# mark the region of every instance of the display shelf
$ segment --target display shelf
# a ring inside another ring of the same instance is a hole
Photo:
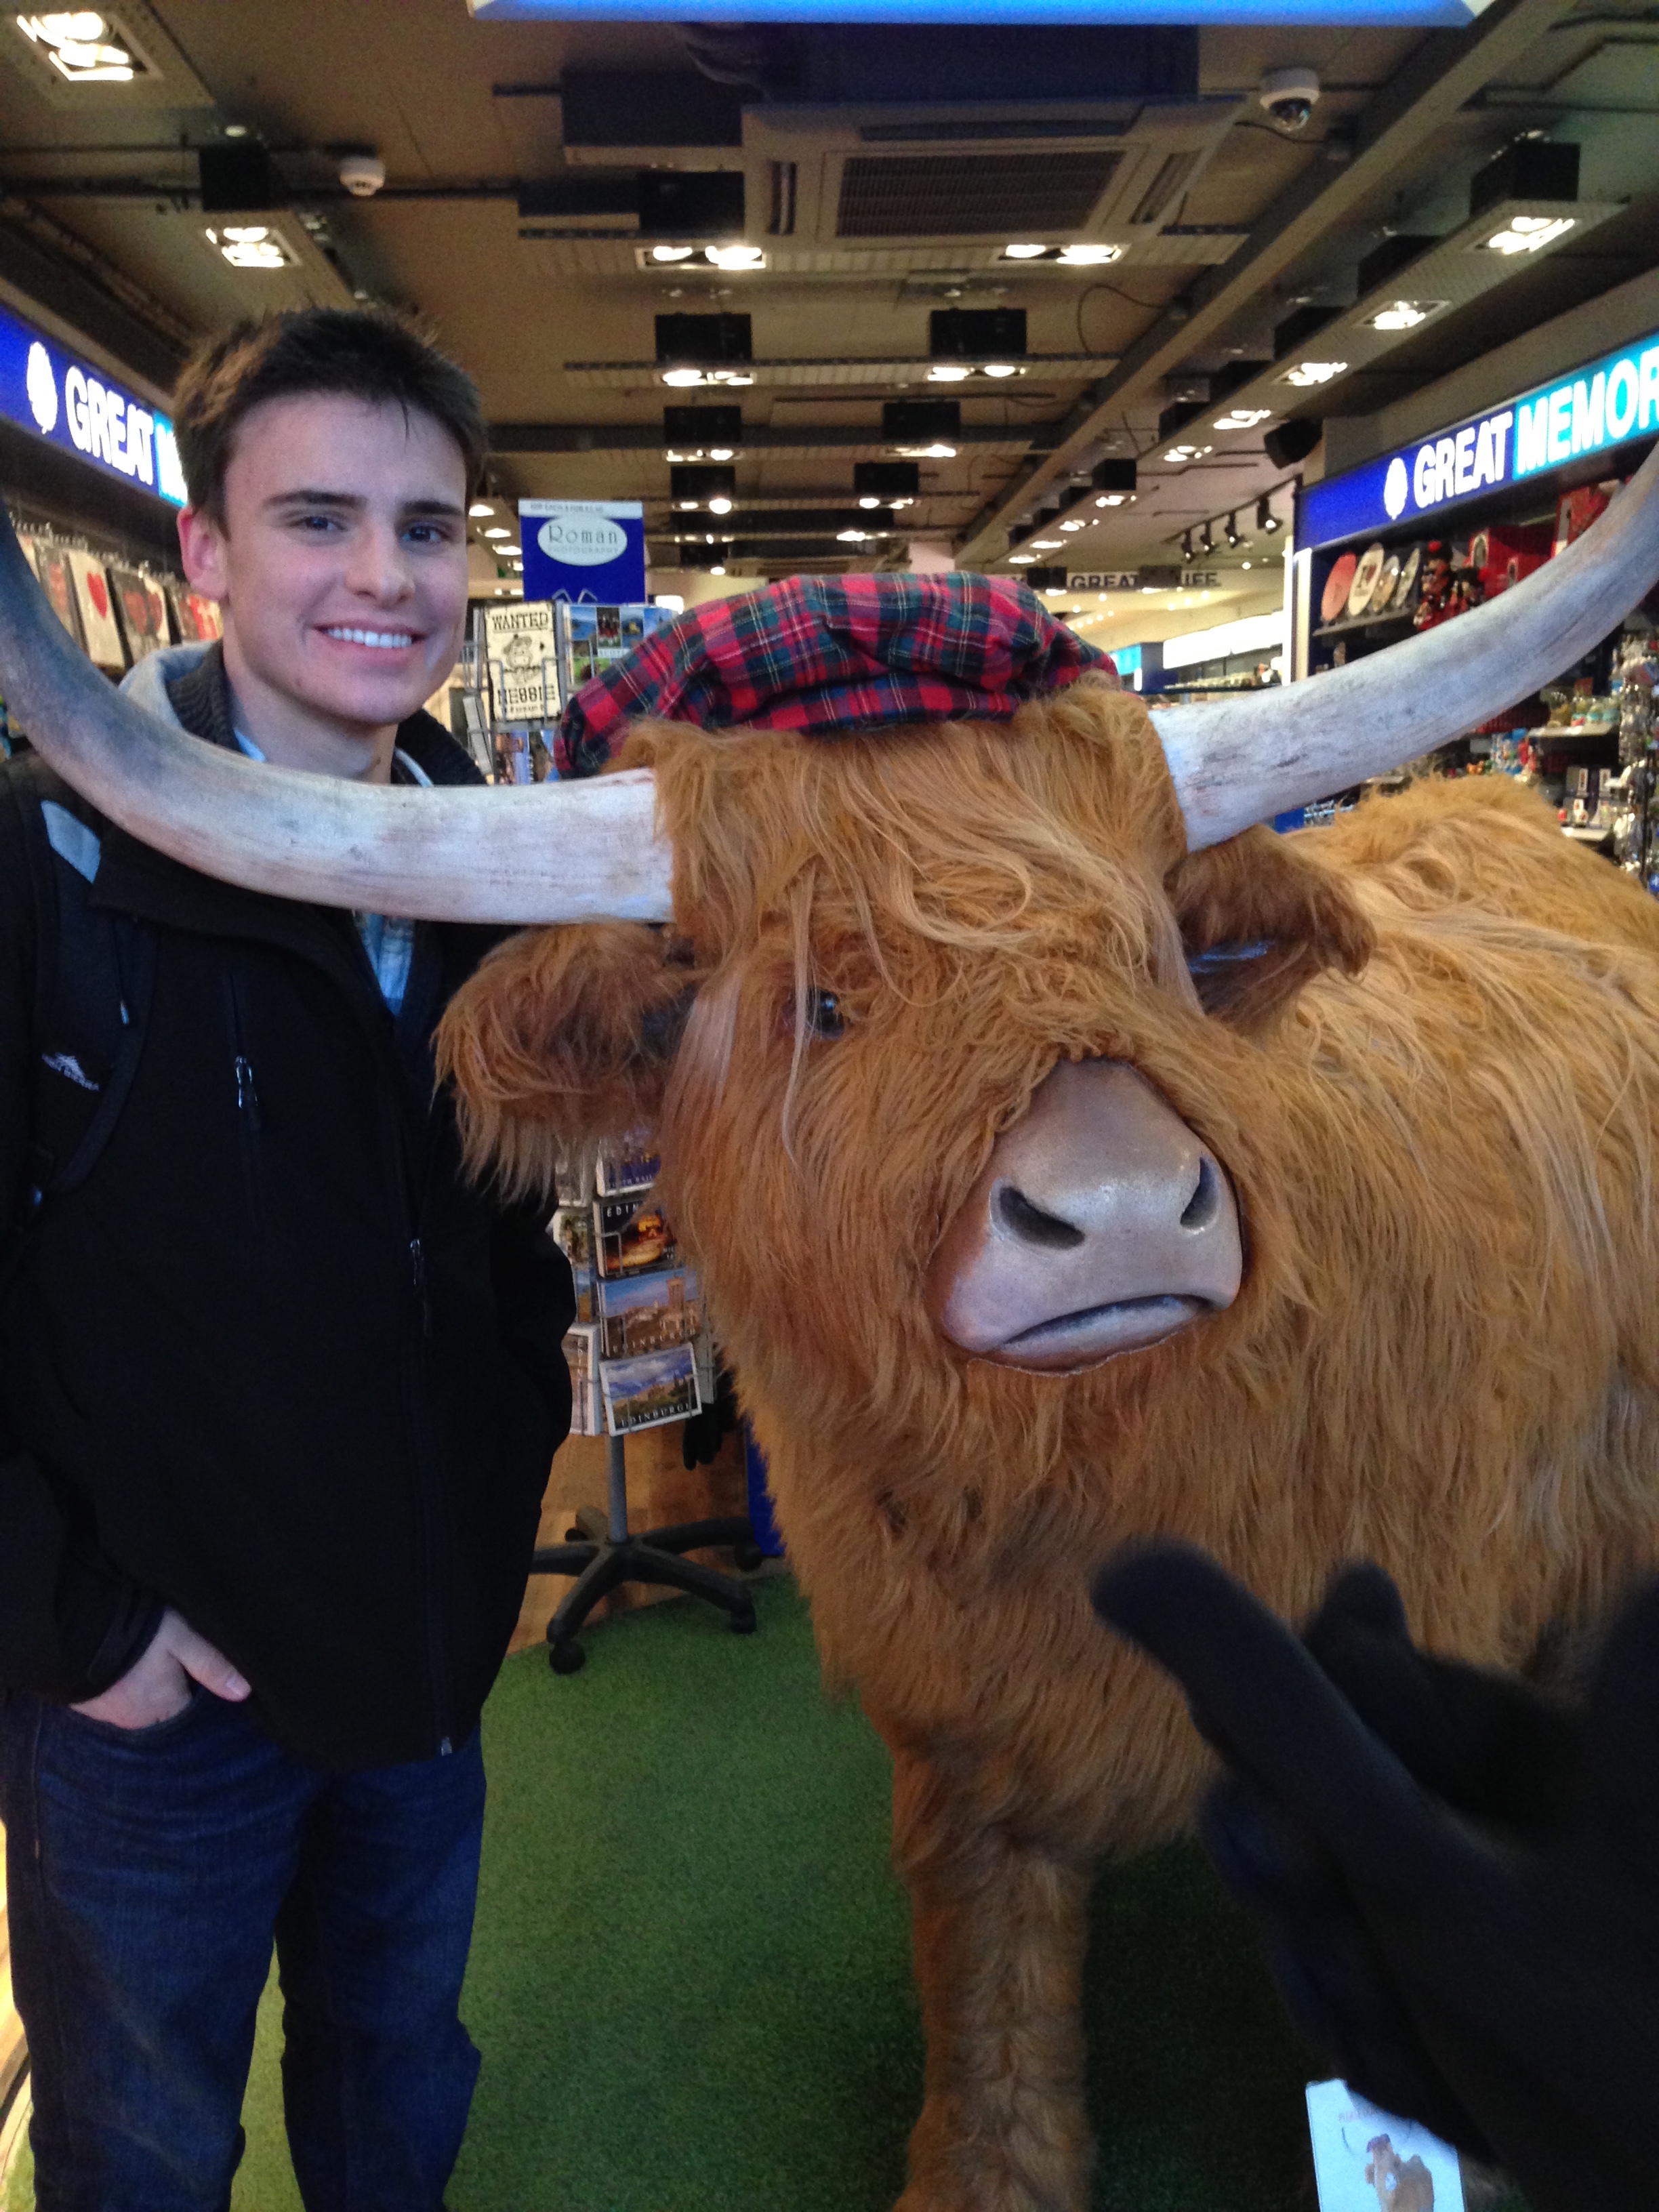
[[[1379,614],[1347,617],[1314,629],[1310,635],[1316,640],[1346,635],[1363,629],[1390,625],[1403,621],[1409,622],[1414,618],[1415,605],[1407,608],[1384,611]]]

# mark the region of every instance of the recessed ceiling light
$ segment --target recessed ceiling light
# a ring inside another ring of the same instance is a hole
[[[1062,247],[1059,258],[1062,263],[1076,266],[1102,265],[1114,261],[1121,257],[1124,250],[1121,246],[1104,244],[1076,244]]]
[[[1060,550],[1064,541],[1058,538],[1041,540],[1032,539],[1030,543],[1036,550]]]
[[[866,495],[860,498],[858,503],[860,508],[866,510],[872,510],[878,507],[883,503],[878,497]]]
[[[1366,319],[1370,326],[1379,331],[1393,332],[1414,328],[1449,303],[1444,301],[1418,301],[1395,300]]]
[[[1125,503],[1128,495],[1122,493],[1109,493],[1097,495],[1094,503],[1097,507],[1101,509],[1118,507]]]
[[[957,458],[957,448],[942,441],[926,446],[901,447],[897,449],[901,458],[917,459],[946,459]]]
[[[984,364],[983,373],[986,376],[995,379],[1002,379],[1014,376],[1023,373],[1016,364],[996,362]]]
[[[1486,239],[1482,250],[1489,250],[1508,256],[1534,252],[1555,241],[1577,225],[1575,217],[1517,216],[1501,230]]]
[[[1306,388],[1328,383],[1346,372],[1349,365],[1346,361],[1327,361],[1306,360],[1286,373],[1281,380],[1298,388]]]
[[[856,528],[848,528],[836,533],[838,542],[860,544],[867,542],[870,533]]]
[[[1047,246],[1035,243],[1011,243],[1004,247],[1004,257],[1017,261],[1032,260],[1044,257],[1050,250]]]
[[[88,9],[17,15],[15,20],[20,31],[34,44],[45,48],[46,58],[70,83],[130,83],[139,75],[149,75],[142,61],[123,43],[114,25],[100,13]]]
[[[710,246],[705,250],[705,258],[711,266],[726,270],[738,270],[760,268],[765,265],[766,258],[763,248],[744,244],[734,244],[722,246]]]
[[[665,385],[677,388],[699,386],[704,381],[703,373],[700,368],[678,368],[664,370],[662,380]]]
[[[231,266],[245,270],[270,270],[293,265],[295,258],[277,233],[266,225],[226,225],[220,228],[209,228],[204,233],[209,241]]]
[[[929,380],[936,382],[957,382],[967,380],[974,373],[969,367],[960,363],[941,362],[933,365],[929,371]]]
[[[510,538],[511,532],[502,527],[495,527],[486,531],[483,534],[489,539],[503,539]]]
[[[488,516],[494,512],[493,502],[481,501],[473,502],[468,508],[469,516],[475,518]]]
[[[713,373],[710,380],[735,387],[753,386],[754,379],[751,374],[732,371],[717,371]]]
[[[726,514],[732,511],[733,502],[731,498],[722,495],[718,495],[710,499],[708,504],[710,512],[718,514]]]
[[[1182,466],[1191,461],[1208,455],[1213,449],[1206,445],[1202,447],[1182,443],[1170,447],[1164,458],[1170,466]]]
[[[672,264],[682,262],[690,258],[695,249],[690,246],[659,245],[652,248],[651,257],[653,261],[661,264]]]
[[[1010,565],[1035,565],[1035,556],[1028,554],[1015,554],[1009,556]]]
[[[708,572],[711,575],[725,577],[726,572],[726,565],[718,562],[711,565]]]
[[[1062,532],[1080,532],[1088,526],[1086,520],[1073,519],[1063,521],[1060,526]]]
[[[1235,408],[1214,420],[1212,426],[1217,432],[1248,429],[1269,418],[1273,410],[1269,408]]]
[[[729,461],[733,459],[735,448],[714,447],[709,450],[709,459],[719,462]]]

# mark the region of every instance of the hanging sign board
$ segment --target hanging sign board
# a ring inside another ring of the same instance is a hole
[[[1298,503],[1296,545],[1300,550],[1437,517],[1461,503],[1659,431],[1659,335],[1640,341],[1468,420],[1304,490]]]
[[[6,310],[0,308],[0,414],[30,434],[73,453],[105,474],[118,477],[179,507],[185,504],[186,492],[171,422],[141,398]]]
[[[645,536],[642,502],[525,500],[519,506],[526,599],[613,605],[645,601]]]

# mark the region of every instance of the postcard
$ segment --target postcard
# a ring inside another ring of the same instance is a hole
[[[698,1412],[702,1404],[693,1349],[689,1344],[636,1358],[604,1361],[599,1368],[610,1433],[617,1434],[688,1418]]]

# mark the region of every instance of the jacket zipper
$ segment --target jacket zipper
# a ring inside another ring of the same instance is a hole
[[[253,1066],[246,1051],[240,996],[233,964],[228,957],[225,969],[226,994],[231,1033],[233,1067],[244,1176],[252,1223],[256,1229],[263,1228],[263,1207],[259,1139],[263,1128],[263,1117]]]

